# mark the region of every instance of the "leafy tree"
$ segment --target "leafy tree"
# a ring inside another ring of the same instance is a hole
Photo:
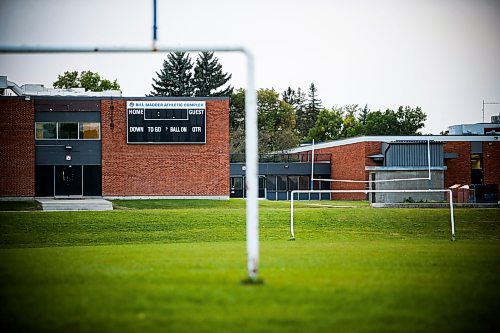
[[[67,71],[62,75],[58,75],[58,79],[53,83],[53,87],[62,89],[79,88],[83,88],[87,91],[95,91],[116,90],[120,90],[120,86],[117,82],[117,80],[111,81],[106,79],[102,79],[97,72],[87,71],[82,71],[79,75],[78,71]]]
[[[244,154],[245,152],[245,131],[243,127],[241,127],[234,129],[230,129],[230,153],[233,154]]]
[[[214,52],[201,52],[197,60],[194,70],[194,77],[193,84],[195,96],[231,96],[233,89],[230,85],[221,90],[218,90],[226,84],[231,79],[232,75],[227,73],[223,73],[222,66],[219,62],[218,58],[214,57]]]
[[[322,103],[317,94],[317,89],[313,83],[311,83],[309,89],[308,94],[308,98],[307,103],[305,109],[305,114],[301,118],[300,123],[301,121],[301,127],[305,130],[314,127],[320,111],[322,108]]]
[[[259,141],[259,150],[262,152],[269,152],[291,148],[297,145],[299,141],[298,134],[294,131],[296,123],[294,108],[289,104],[279,99],[279,94],[273,89],[260,89],[257,94],[258,114],[258,124],[260,140]]]
[[[307,140],[311,141],[313,140],[320,142],[334,140],[339,139],[341,136],[342,125],[343,125],[342,111],[334,108],[330,110],[328,109],[322,109],[319,113],[315,124],[309,131],[308,135]]]
[[[309,130],[308,123],[306,115],[306,101],[305,92],[304,94],[299,87],[296,92],[293,88],[288,87],[282,94],[283,101],[289,104],[294,108],[296,115],[296,129],[299,133],[302,139],[307,135]]]
[[[342,112],[344,116],[343,120],[341,133],[340,136],[344,138],[353,137],[363,134],[364,130],[363,126],[360,122],[356,117],[356,113],[359,111],[358,106],[354,104],[355,105],[348,105],[342,108]]]
[[[230,108],[229,112],[230,124],[230,130],[235,131],[238,129],[244,129],[245,113],[245,90],[241,88],[232,93],[230,100]]]
[[[193,65],[189,55],[185,52],[172,52],[167,55],[167,59],[163,63],[163,67],[160,72],[156,72],[158,79],[153,78],[153,85],[152,83],[153,90],[150,92],[150,96],[194,96],[194,89],[192,79],[193,75],[191,71]]]
[[[426,123],[424,123],[427,118],[426,114],[418,106],[414,109],[408,106],[400,106],[396,114],[398,119],[399,129],[399,135],[408,135],[421,134],[417,132],[424,127]]]
[[[397,135],[399,132],[397,117],[394,111],[387,109],[385,112],[377,111],[369,113],[366,119],[365,130],[365,135]]]
[[[272,89],[260,89],[257,93],[258,128],[259,132],[259,151],[263,153],[288,149],[297,146],[299,142],[299,138],[298,134],[295,130],[295,111],[291,105],[279,99],[279,94]],[[230,127],[231,153],[243,153],[245,150],[244,144],[245,90],[239,89],[231,96],[230,111]]]
[[[389,109],[383,112],[380,111],[370,112],[366,119],[365,130],[365,134],[370,135],[412,135],[421,134],[417,131],[424,127],[424,123],[427,117],[420,107],[413,109],[408,106],[404,107],[400,106],[397,112]]]

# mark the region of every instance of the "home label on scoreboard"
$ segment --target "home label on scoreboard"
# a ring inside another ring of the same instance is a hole
[[[127,101],[127,143],[134,144],[202,144],[206,143],[206,101]]]

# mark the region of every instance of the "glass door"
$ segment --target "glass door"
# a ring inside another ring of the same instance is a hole
[[[55,191],[55,196],[82,196],[82,165],[75,166],[69,165],[55,165],[54,183]]]

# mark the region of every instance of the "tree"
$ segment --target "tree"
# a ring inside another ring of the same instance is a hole
[[[185,52],[172,52],[167,55],[167,59],[163,63],[163,67],[160,72],[156,72],[158,79],[153,78],[153,85],[152,83],[153,90],[150,92],[150,96],[194,96],[194,89],[192,79],[193,75],[191,71],[193,65],[189,55]]]
[[[427,117],[420,107],[413,109],[408,106],[404,107],[400,106],[397,112],[389,109],[383,112],[380,111],[370,112],[366,118],[365,131],[365,135],[416,135],[420,134],[418,131],[425,126],[424,122]]]
[[[396,114],[398,119],[399,127],[399,135],[408,135],[421,134],[417,132],[424,127],[426,123],[424,123],[427,118],[426,114],[417,106],[414,110],[409,106],[400,106]]]
[[[262,152],[269,152],[288,149],[297,145],[299,141],[298,134],[294,131],[296,123],[294,108],[291,105],[279,99],[279,94],[273,89],[260,89],[257,94],[258,119],[259,137],[259,150]]]
[[[301,91],[300,86],[296,92],[293,88],[288,87],[282,94],[283,101],[289,104],[294,108],[296,115],[296,129],[302,139],[307,136],[309,129],[306,114],[306,101],[305,94]]]
[[[259,134],[259,151],[263,153],[281,150],[285,150],[297,146],[299,142],[299,136],[295,129],[295,111],[291,105],[279,99],[279,94],[272,89],[260,89],[257,93],[258,128]],[[230,107],[230,125],[231,153],[244,153],[245,149],[244,145],[245,89],[239,89],[231,96]]]
[[[317,90],[314,84],[315,83],[311,83],[309,88],[308,97],[307,103],[305,109],[305,114],[302,116],[300,121],[304,130],[314,127],[320,111],[322,108],[322,103],[317,94]]]
[[[343,123],[342,112],[338,109],[334,108],[330,110],[328,109],[322,109],[319,113],[315,124],[309,131],[308,135],[307,140],[311,141],[313,140],[321,142],[326,141],[335,140],[340,138]]]
[[[95,91],[116,90],[120,90],[120,85],[118,84],[116,79],[112,81],[105,79],[101,79],[100,75],[96,72],[88,71],[82,71],[79,75],[78,71],[67,71],[62,75],[58,75],[58,79],[53,83],[53,87],[62,89],[79,88],[83,88],[87,91]]]
[[[241,88],[232,93],[230,100],[229,118],[230,124],[230,131],[235,131],[239,129],[244,129],[245,113],[245,90]]]
[[[360,112],[358,116],[358,120],[360,124],[364,127],[366,125],[366,121],[369,113],[370,113],[370,110],[369,110],[367,105],[365,105],[365,106]]]
[[[360,122],[356,117],[356,114],[359,110],[358,105],[355,104],[351,105],[347,105],[342,108],[340,113],[344,115],[341,132],[340,136],[344,138],[353,137],[358,136],[363,134],[364,130],[363,126]]]
[[[223,73],[222,66],[219,62],[218,58],[214,57],[214,52],[201,52],[197,60],[194,70],[194,75],[193,84],[195,96],[231,96],[233,89],[230,85],[221,90],[218,90],[226,84],[231,79],[232,75],[227,73]]]
[[[396,135],[399,133],[397,117],[394,111],[387,109],[385,112],[377,111],[369,113],[366,119],[365,130],[365,135]]]

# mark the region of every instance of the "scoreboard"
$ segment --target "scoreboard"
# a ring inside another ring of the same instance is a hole
[[[132,144],[202,144],[206,143],[206,101],[127,101],[127,143]]]

